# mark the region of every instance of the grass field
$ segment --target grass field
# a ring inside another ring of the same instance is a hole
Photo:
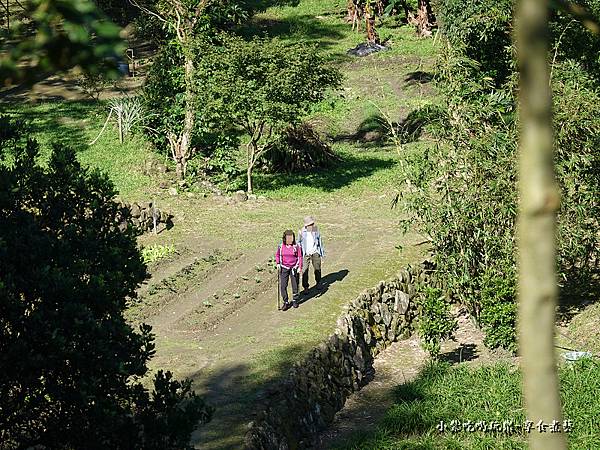
[[[532,419],[526,417],[522,405],[520,372],[515,366],[504,364],[475,368],[460,366],[452,367],[445,363],[435,363],[426,367],[415,381],[396,387],[395,403],[377,429],[371,432],[358,434],[348,443],[338,449],[369,450],[424,449],[527,449],[525,422]],[[580,450],[600,448],[600,435],[597,430],[600,419],[600,403],[595,399],[600,388],[600,363],[590,360],[562,367],[560,372],[563,409],[563,419],[571,420],[572,430],[567,433],[569,448]],[[469,431],[469,423],[474,424],[478,422],[503,424],[504,421],[513,422],[514,431],[498,432]],[[530,433],[538,433],[538,420],[532,420]],[[440,432],[439,424],[444,422],[445,430]],[[466,430],[457,431],[466,423]],[[460,427],[452,422],[459,421]]]
[[[106,120],[109,108],[106,102],[76,101],[65,101],[58,100],[35,103],[0,103],[0,110],[4,113],[25,119],[28,124],[29,136],[35,138],[40,144],[42,163],[48,155],[53,145],[60,146],[70,146],[76,150],[79,161],[85,166],[103,171],[110,177],[121,196],[125,198],[136,197],[151,187],[152,180],[142,173],[144,160],[154,155],[152,150],[141,134],[134,135],[121,144],[114,124],[110,123],[94,145],[89,145],[100,133]]]

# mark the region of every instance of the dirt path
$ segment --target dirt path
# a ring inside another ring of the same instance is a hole
[[[275,298],[276,280],[274,276],[270,282],[267,290],[254,301],[248,302],[227,320],[214,330],[214,334],[203,341],[207,348],[221,347],[207,369],[195,378],[197,386],[202,389],[207,399],[219,405],[213,420],[192,438],[196,448],[212,449],[240,448],[245,424],[250,421],[256,399],[290,367],[282,365],[269,382],[262,384],[252,383],[253,359],[264,350],[281,346],[288,352],[302,358],[303,352],[294,340],[281,335],[279,331],[292,327],[295,322],[310,322],[320,315],[336,292],[342,277],[357,276],[359,269],[357,262],[352,262],[352,254],[357,251],[358,243],[341,251],[340,246],[332,246],[331,251],[335,254],[327,262],[327,270],[324,265],[324,278],[331,281],[326,291],[304,302],[297,310],[293,309],[284,313],[276,310]],[[235,344],[223,347],[223,342]],[[331,324],[332,328],[335,322],[332,317]]]
[[[322,205],[320,225],[326,241],[327,258],[323,262],[323,286],[321,290],[312,289],[299,308],[285,312],[277,311],[276,275],[269,263],[275,248],[268,244],[255,248],[241,247],[230,241],[225,248],[218,236],[204,245],[198,245],[198,259],[194,260],[188,251],[154,270],[153,278],[143,289],[147,295],[170,278],[173,291],[166,289],[155,295],[158,305],[144,321],[154,325],[157,352],[150,364],[153,371],[166,367],[178,377],[190,377],[194,382],[194,389],[217,407],[213,420],[193,435],[191,443],[202,449],[228,449],[241,447],[246,424],[251,421],[255,403],[267,389],[287,372],[294,361],[302,359],[308,350],[332,331],[342,307],[362,290],[395,273],[402,265],[415,260],[421,248],[415,245],[423,239],[415,234],[400,235],[397,213],[389,211],[389,201],[384,194],[373,198],[344,203]],[[204,241],[192,225],[189,233],[178,237],[178,241],[193,245],[193,240]],[[260,207],[281,212],[281,204],[267,202]],[[278,219],[275,228],[286,229],[287,213]],[[404,247],[400,257],[396,248],[399,243]],[[207,201],[203,209],[217,207]]]
[[[375,372],[374,379],[360,391],[351,396],[342,410],[338,412],[331,427],[322,434],[322,449],[344,448],[355,433],[373,431],[386,412],[393,404],[394,397],[393,392],[397,386],[414,380],[429,359],[429,355],[421,348],[418,336],[414,335],[407,339],[394,343],[377,357],[374,364]],[[455,334],[455,341],[443,342],[440,359],[456,364],[481,365],[502,359],[509,359],[515,363],[517,359],[502,351],[491,351],[483,345],[484,334],[471,320],[464,309],[455,309],[454,314],[458,322],[458,329]]]

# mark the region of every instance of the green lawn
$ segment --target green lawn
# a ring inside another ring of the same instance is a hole
[[[348,444],[338,448],[362,450],[419,449],[526,449],[526,432],[522,429],[526,419],[522,405],[520,372],[513,366],[504,364],[475,368],[438,363],[427,366],[416,380],[397,387],[395,394],[395,403],[375,430],[356,435]],[[600,405],[596,397],[600,389],[600,362],[588,360],[561,368],[560,375],[564,417],[572,422],[572,430],[567,434],[570,449],[585,449],[600,448],[600,435],[597,430],[600,419]],[[470,431],[468,423],[483,422],[489,424],[495,421],[501,424],[505,421],[513,421],[514,433],[504,432],[499,433]],[[454,420],[467,423],[465,431],[453,432]],[[536,419],[530,433],[538,433]],[[446,427],[443,432],[438,427],[442,421]]]
[[[149,187],[152,179],[142,174],[144,160],[153,154],[149,145],[140,134],[131,136],[123,144],[119,143],[116,127],[112,122],[108,124],[104,132],[94,145],[89,145],[99,134],[106,120],[109,108],[106,102],[76,101],[63,101],[58,100],[36,103],[3,104],[1,109],[3,113],[24,118],[28,123],[30,132],[29,136],[35,138],[40,145],[42,161],[47,157],[53,145],[73,147],[76,151],[80,162],[86,166],[98,169],[108,174],[121,196],[126,198],[138,195]]]

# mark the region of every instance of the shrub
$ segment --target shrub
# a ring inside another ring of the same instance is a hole
[[[181,449],[198,422],[208,420],[212,411],[190,389],[190,383],[172,380],[170,373],[157,373],[151,394],[138,380],[147,374],[147,362],[154,353],[154,338],[148,325],[142,325],[136,333],[122,316],[129,298],[135,298],[135,289],[145,277],[146,271],[132,230],[120,231],[117,224],[122,208],[114,201],[115,191],[106,175],[80,167],[73,149],[55,148],[46,168],[37,165],[38,145],[30,139],[25,146],[13,144],[14,162],[10,167],[0,166],[0,293],[0,436],[3,449],[27,448],[41,443],[50,448],[140,448]]]
[[[418,325],[418,331],[424,347],[434,358],[439,355],[442,340],[451,337],[453,332],[457,329],[457,321],[451,317],[449,310],[449,304],[441,289],[435,288],[427,287],[418,298],[418,303],[420,310]]]
[[[235,132],[246,135],[246,155],[247,191],[252,194],[252,172],[259,159],[282,135],[288,127],[299,124],[312,104],[322,99],[327,89],[338,86],[341,80],[340,72],[328,64],[313,45],[303,44],[287,45],[278,39],[255,38],[248,42],[234,35],[220,34],[219,39],[222,43],[221,47],[211,46],[207,47],[197,69],[199,85],[203,87],[203,95],[206,100],[204,112],[209,122],[230,124]]]
[[[148,135],[158,152],[164,154],[170,152],[167,137],[169,131],[178,134],[182,131],[185,112],[185,90],[183,60],[180,47],[173,41],[163,46],[152,64],[143,88],[143,101],[150,114],[148,118]],[[204,79],[196,79],[199,86],[196,96],[194,129],[192,135],[192,146],[198,150],[197,155],[210,158],[206,166],[198,162],[191,162],[190,169],[192,177],[206,169],[210,173],[224,174],[227,179],[237,173],[230,163],[231,159],[229,155],[239,147],[238,133],[217,116],[219,112],[208,109],[207,91]],[[205,43],[199,45],[197,66],[200,62]]]
[[[498,85],[502,84],[511,74],[513,67],[513,57],[511,37],[511,29],[512,9],[514,0],[485,0],[476,2],[464,0],[435,0],[435,6],[436,16],[443,34],[456,53],[475,61],[479,64],[483,73],[495,80]]]
[[[424,153],[410,156],[405,173],[408,183],[405,195],[407,209],[421,219],[425,230],[431,238],[436,262],[447,290],[465,305],[486,331],[486,345],[516,349],[516,298],[515,226],[517,215],[517,129],[515,99],[515,76],[510,76],[501,87],[485,75],[478,63],[460,55],[447,54],[441,71],[449,128],[438,130],[442,142]],[[555,166],[562,197],[558,220],[558,268],[563,292],[569,288],[567,297],[573,296],[572,286],[591,286],[597,273],[599,240],[598,227],[600,187],[600,156],[596,150],[600,133],[600,119],[595,111],[600,93],[593,79],[578,62],[556,61],[553,73],[555,139]]]
[[[93,100],[98,101],[101,93],[106,89],[114,84],[114,80],[109,79],[104,73],[83,73],[76,78],[76,83],[86,96]]]
[[[144,264],[148,264],[153,263],[168,257],[176,252],[176,248],[172,245],[165,245],[155,244],[150,246],[143,248],[141,252]]]
[[[553,42],[552,49],[557,55],[558,61],[573,60],[577,61],[583,70],[593,77],[596,81],[600,81],[600,39],[591,33],[577,20],[561,11],[552,11],[550,24]],[[595,18],[600,18],[600,0],[578,0],[576,3],[587,8]]]

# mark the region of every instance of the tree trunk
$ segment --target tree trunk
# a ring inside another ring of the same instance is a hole
[[[183,180],[185,177],[185,172],[182,161],[182,158],[176,158],[176,175],[179,180]]]
[[[540,420],[550,424],[556,419],[562,426],[559,387],[554,350],[555,309],[557,304],[558,289],[555,270],[556,260],[555,238],[556,228],[556,214],[560,201],[558,188],[554,174],[553,159],[552,104],[547,58],[549,33],[548,24],[549,5],[547,0],[521,0],[518,6],[516,22],[517,29],[516,39],[520,72],[520,123],[521,129],[519,175],[519,190],[520,202],[518,226],[518,256],[519,278],[518,296],[519,304],[519,348],[522,356],[523,388],[527,418],[537,424]],[[564,433],[536,432],[528,433],[530,448],[534,450],[557,450],[566,448]]]
[[[120,143],[123,143],[124,141],[123,124],[122,111],[120,110],[117,115],[118,126],[119,140]]]
[[[194,67],[192,57],[186,54],[184,63],[185,75],[185,111],[184,124],[182,132],[180,148],[179,149],[180,153],[182,170],[180,175],[180,179],[185,178],[185,169],[187,165],[187,161],[192,154],[191,143],[191,138],[194,127],[195,115],[194,89],[193,85]]]
[[[366,25],[367,35],[367,40],[369,44],[379,44],[380,40],[377,32],[375,28],[376,24],[375,23],[375,14],[374,7],[371,0],[367,0],[365,8]]]
[[[416,27],[418,35],[422,37],[431,36],[433,24],[435,23],[435,18],[433,11],[431,7],[430,0],[418,0],[418,6],[416,16],[409,12],[407,18],[408,16],[408,22],[412,24]]]
[[[252,184],[252,173],[253,165],[249,165],[247,171],[247,194],[249,195],[253,193]]]
[[[354,0],[347,0],[347,13],[346,22],[351,22],[354,26],[354,19],[355,9]]]
[[[359,0],[348,0],[347,5],[348,21],[352,22],[352,30],[356,29],[356,31],[360,31],[360,25],[362,18],[363,13],[361,8],[358,3]]]
[[[176,165],[176,172],[177,178],[181,180],[185,178],[185,162],[182,157],[181,146],[183,135],[182,133],[178,136],[173,133],[169,133],[167,136],[169,143],[171,151],[171,155]]]
[[[247,194],[249,195],[253,193],[252,178],[252,173],[255,162],[256,155],[258,151],[256,142],[250,141],[247,145]]]

